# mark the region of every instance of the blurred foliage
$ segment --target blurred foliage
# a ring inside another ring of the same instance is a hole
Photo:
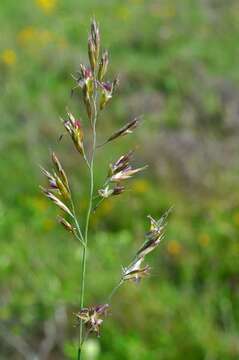
[[[158,218],[172,203],[175,207],[169,221],[165,240],[152,258],[153,275],[139,286],[126,284],[114,298],[111,316],[105,321],[101,339],[88,339],[85,349],[85,359],[179,360],[186,358],[196,360],[235,360],[239,358],[239,305],[238,296],[239,274],[239,243],[238,148],[234,144],[238,129],[238,113],[237,100],[239,76],[238,67],[239,6],[237,0],[169,0],[110,0],[106,1],[86,0],[23,0],[19,2],[2,0],[0,6],[0,19],[2,30],[0,42],[1,117],[0,128],[1,171],[0,222],[0,302],[0,359],[22,359],[17,341],[26,342],[31,350],[37,352],[48,333],[48,324],[60,316],[62,325],[53,345],[49,359],[75,359],[77,332],[73,325],[72,313],[78,309],[80,293],[79,271],[81,254],[78,244],[60,229],[55,220],[56,210],[39,194],[38,185],[41,181],[38,164],[48,165],[49,150],[54,149],[63,161],[72,180],[80,216],[86,210],[88,181],[82,162],[66,137],[58,141],[62,128],[58,117],[64,116],[66,105],[85,120],[77,92],[70,98],[70,90],[73,85],[71,76],[86,58],[86,42],[90,18],[94,14],[100,23],[103,43],[110,51],[111,64],[109,76],[120,75],[121,87],[100,120],[99,139],[104,139],[134,115],[144,114],[144,121],[136,136],[109,144],[98,153],[96,164],[96,181],[101,186],[109,163],[131,146],[139,146],[139,158],[150,164],[149,170],[132,181],[128,193],[117,199],[103,203],[96,213],[92,223],[87,274],[87,303],[103,302],[117,280],[122,265],[126,264],[141,242],[148,225],[146,217],[149,213]],[[186,151],[181,155],[182,145],[177,136],[186,132]],[[202,156],[202,163],[197,162],[204,150],[209,152],[209,159]]]

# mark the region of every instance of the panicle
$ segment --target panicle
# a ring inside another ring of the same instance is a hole
[[[53,151],[52,156],[52,160],[55,170],[53,173],[50,172],[41,167],[42,172],[46,177],[48,181],[49,187],[46,189],[41,187],[43,194],[49,199],[58,207],[66,213],[73,217],[73,215],[68,207],[64,202],[69,200],[71,198],[71,194],[67,176],[59,159]]]
[[[73,78],[76,82],[78,88],[79,86],[82,90],[84,86],[87,86],[89,89],[89,91],[92,95],[92,91],[93,75],[91,69],[92,68],[86,67],[82,64],[80,64],[80,71],[76,72],[78,76],[74,76],[72,75]]]
[[[135,128],[136,129],[138,127],[140,119],[138,118],[136,118],[129,122],[117,131],[110,136],[104,143],[105,144],[114,140],[122,136],[124,136],[128,134],[131,134]]]
[[[134,151],[130,150],[127,154],[123,155],[115,162],[109,165],[109,169],[107,177],[106,186],[102,189],[98,190],[98,194],[103,198],[107,198],[114,195],[119,195],[123,192],[125,191],[125,187],[122,185],[122,181],[126,180],[130,178],[137,173],[145,169],[148,166],[146,166],[139,168],[133,169],[131,165],[130,166],[130,161],[132,158]],[[112,188],[110,188],[109,183],[112,184],[116,183],[116,185]]]
[[[63,182],[59,176],[54,172],[54,176],[57,187],[58,190],[62,197],[66,200],[70,199],[70,193],[68,189]]]
[[[145,234],[146,240],[145,242],[138,251],[137,254],[137,258],[143,258],[157,247],[161,241],[163,239],[166,225],[166,220],[171,210],[171,207],[159,220],[155,220],[152,216],[149,215],[148,217],[150,220],[150,230]]]
[[[121,185],[117,184],[113,189],[113,191],[112,195],[114,196],[119,195],[125,191],[125,187]]]
[[[134,175],[146,169],[147,168],[147,164],[146,166],[140,168],[134,169],[130,166],[127,167],[111,176],[110,181],[112,182],[116,182],[116,183],[121,181],[126,180],[130,178]]]
[[[92,71],[94,72],[96,65],[96,56],[95,58],[96,51],[94,43],[92,39],[92,38],[91,34],[88,39],[88,54],[91,67]]]
[[[95,332],[99,337],[100,332],[100,328],[103,322],[104,317],[106,317],[108,313],[109,309],[109,304],[102,304],[104,305],[99,305],[82,308],[79,312],[75,314],[76,320],[77,320],[77,324],[80,325],[81,321],[83,321],[85,325],[87,330],[90,332]]]
[[[52,161],[55,167],[59,174],[64,185],[67,189],[70,192],[68,180],[67,176],[58,158],[54,152],[52,154]]]
[[[53,194],[48,190],[43,188],[41,188],[44,195],[52,201],[55,205],[68,214],[72,217],[73,217],[73,215],[69,209],[58,197]]]
[[[69,199],[71,195],[67,177],[65,172],[59,160],[55,154],[56,153],[52,153],[52,158],[53,164],[56,168],[56,172],[51,173],[43,168],[41,167],[43,174],[47,177],[49,185],[49,190],[56,190],[61,195],[63,199],[67,200]]]
[[[49,184],[50,189],[52,189],[57,190],[58,188],[57,186],[55,177],[49,172],[42,167],[40,167],[43,174],[47,177]]]
[[[95,71],[97,62],[99,57],[100,45],[100,40],[99,27],[95,20],[93,20],[91,24],[91,30],[89,35],[88,44],[88,53],[92,71],[94,73]]]
[[[80,71],[76,73],[79,76],[73,76],[73,77],[77,84],[72,90],[72,91],[77,88],[79,87],[82,89],[83,99],[86,109],[87,114],[89,119],[91,119],[92,113],[91,97],[92,97],[94,90],[94,76],[91,69],[92,68],[86,67],[82,64],[80,64]]]
[[[63,121],[64,126],[67,131],[72,139],[73,143],[74,143],[75,147],[80,154],[83,155],[84,151],[83,138],[83,132],[81,122],[80,120],[76,120],[72,113],[68,112],[67,111],[68,117],[68,119]]]
[[[70,232],[74,234],[75,232],[75,228],[64,218],[60,216],[58,218],[59,223],[66,229],[64,230],[68,230],[66,231]]]
[[[99,65],[98,75],[98,79],[101,83],[107,71],[109,62],[109,55],[107,50],[105,50],[102,55]]]
[[[166,220],[171,209],[171,207],[159,220],[155,220],[150,214],[148,217],[150,220],[150,230],[145,234],[146,240],[137,252],[135,257],[132,263],[127,267],[123,267],[122,274],[122,280],[125,281],[131,280],[135,282],[139,282],[143,278],[149,275],[151,268],[147,265],[143,267],[142,266],[143,261],[145,260],[145,256],[154,250],[159,244],[164,236],[164,232],[166,224]]]
[[[129,281],[140,282],[141,279],[149,275],[150,273],[150,269],[149,265],[147,265],[143,267],[141,267],[141,265],[144,259],[142,258],[141,258],[128,267],[122,269],[122,279],[125,281]]]
[[[93,168],[96,137],[96,122],[98,118],[98,110],[103,110],[113,96],[115,92],[119,82],[118,78],[112,81],[108,81],[106,77],[109,64],[109,54],[107,50],[101,52],[100,45],[100,33],[98,23],[93,19],[91,25],[88,41],[88,47],[89,65],[80,64],[80,69],[73,78],[76,82],[76,86],[72,90],[79,88],[82,90],[83,99],[88,117],[91,123],[93,136],[92,147],[89,152],[85,152],[84,145],[84,136],[82,126],[81,119],[76,119],[71,112],[67,112],[67,117],[63,122],[64,127],[71,138],[75,148],[84,158],[90,170],[91,179],[89,208],[87,214],[85,232],[83,236],[76,216],[72,197],[67,176],[60,161],[54,152],[52,154],[53,170],[50,172],[42,168],[43,173],[47,179],[48,183],[48,188],[41,188],[44,195],[56,205],[60,209],[64,212],[63,216],[58,216],[58,220],[65,230],[71,233],[83,243],[84,249],[82,265],[82,284],[81,303],[84,303],[84,290],[85,272],[84,272],[86,261],[87,238],[90,215],[104,199],[122,194],[125,190],[123,181],[129,179],[134,175],[144,170],[148,165],[134,169],[131,163],[134,151],[131,151],[121,156],[114,162],[110,164],[105,183],[102,188],[98,190],[98,194],[101,198],[95,208],[92,207],[94,184],[94,172]],[[167,217],[171,209],[169,209],[158,221],[149,215],[150,225],[149,231],[145,235],[145,241],[136,253],[131,263],[126,267],[122,267],[122,272],[119,284],[113,291],[110,296],[116,291],[123,282],[132,281],[137,283],[150,274],[151,269],[149,265],[144,263],[145,257],[155,249],[164,237],[166,222]],[[109,310],[109,304],[105,303],[106,304],[83,307],[74,315],[80,328],[80,343],[78,351],[78,358],[80,353],[82,345],[89,332],[95,333],[99,336],[101,326]],[[140,118],[137,117],[127,123],[107,138],[103,145],[121,137],[132,133],[139,126]],[[82,324],[84,323],[86,329],[85,338],[82,338]],[[77,226],[74,227],[71,222]],[[68,222],[69,215],[71,218]]]
[[[116,161],[112,164],[110,164],[109,168],[108,177],[111,177],[121,171],[125,169],[129,166],[130,161],[132,158],[134,151],[132,150],[127,153],[128,154],[123,155]]]
[[[125,191],[125,187],[120,185],[116,185],[115,187],[111,188],[110,188],[108,184],[105,188],[101,189],[98,190],[98,194],[103,198],[109,198],[111,196],[115,196],[119,195]]]
[[[104,109],[106,105],[112,97],[117,87],[119,82],[118,79],[116,79],[112,82],[108,81],[99,83],[99,84],[101,88],[100,105],[100,110],[102,110]]]

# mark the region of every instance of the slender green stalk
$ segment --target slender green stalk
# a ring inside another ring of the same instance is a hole
[[[121,286],[123,284],[124,280],[121,278],[117,285],[114,287],[110,294],[108,298],[108,302],[110,302],[113,296],[116,292]]]
[[[98,202],[95,206],[93,210],[95,212],[97,209],[105,199],[106,198],[102,198],[102,199],[98,201]]]
[[[82,256],[81,280],[81,289],[80,308],[83,308],[84,304],[85,286],[86,268],[87,250],[88,238],[88,234],[90,218],[92,210],[94,190],[94,160],[96,145],[96,131],[97,111],[97,107],[96,103],[97,99],[95,90],[93,101],[94,108],[93,125],[93,135],[92,152],[90,162],[88,162],[89,166],[90,178],[90,183],[89,204],[86,219],[84,238],[84,244]],[[83,322],[81,319],[80,326],[80,335],[78,351],[78,360],[82,359],[81,358],[81,354],[82,346],[84,341],[83,336]]]
[[[78,237],[77,232],[75,235],[80,242],[81,242],[83,246],[85,246],[84,239],[79,223],[77,219],[77,216],[76,215],[74,203],[72,198],[71,196],[70,202],[71,200],[71,205],[73,216],[74,221],[76,226],[77,231],[79,235]]]

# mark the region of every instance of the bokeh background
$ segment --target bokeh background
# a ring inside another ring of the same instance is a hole
[[[129,284],[120,289],[113,301],[111,315],[104,324],[101,338],[90,338],[85,345],[85,360],[183,360],[234,360],[239,359],[239,259],[239,193],[238,189],[239,171],[239,120],[239,66],[239,5],[237,0],[107,0],[103,1],[89,0],[1,0],[0,7],[1,36],[0,41],[0,115],[0,184],[0,359],[75,359],[77,339],[72,313],[78,309],[80,294],[80,265],[81,251],[77,242],[61,229],[55,220],[57,211],[40,193],[38,184],[43,182],[38,165],[48,166],[50,150],[54,149],[63,161],[73,183],[80,217],[86,210],[88,180],[84,164],[65,136],[59,144],[58,138],[63,130],[58,116],[64,116],[66,106],[86,121],[78,92],[70,98],[70,90],[73,85],[71,76],[87,58],[87,34],[92,14],[100,22],[103,44],[110,52],[111,60],[109,78],[120,75],[120,88],[99,121],[99,140],[103,139],[136,115],[143,115],[144,120],[134,136],[115,141],[98,152],[96,162],[96,182],[101,186],[109,163],[131,147],[137,147],[137,164],[149,164],[148,170],[129,182],[130,191],[120,197],[104,203],[97,211],[91,225],[87,278],[87,303],[101,303],[117,281],[122,265],[126,264],[139,246],[148,227],[147,214],[158,217],[173,204],[174,209],[169,219],[165,240],[150,258],[153,269],[152,276],[139,285]]]

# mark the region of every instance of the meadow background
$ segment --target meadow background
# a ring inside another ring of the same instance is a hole
[[[66,106],[84,118],[78,94],[70,98],[70,90],[73,85],[71,76],[86,59],[86,40],[91,15],[95,15],[100,24],[103,44],[110,52],[110,77],[119,74],[121,87],[101,118],[99,126],[99,139],[103,139],[134,116],[143,114],[144,121],[135,135],[108,145],[98,153],[96,161],[96,180],[101,185],[109,162],[134,145],[138,147],[137,163],[149,163],[148,170],[130,182],[130,191],[119,198],[106,202],[97,211],[91,227],[87,279],[87,303],[101,303],[116,282],[122,265],[126,264],[141,242],[148,225],[146,217],[149,213],[158,218],[172,204],[174,208],[169,220],[165,239],[151,258],[154,273],[139,286],[132,284],[123,287],[114,298],[111,315],[104,324],[101,339],[91,338],[85,346],[85,360],[184,360],[239,360],[239,194],[238,186],[239,174],[239,65],[239,5],[237,0],[107,0],[103,1],[89,0],[0,0],[1,37],[0,42],[0,152],[0,359],[75,359],[77,339],[72,313],[78,309],[80,294],[79,274],[81,253],[77,242],[62,230],[55,220],[57,211],[40,193],[38,186],[43,181],[38,165],[48,166],[50,150],[54,149],[71,175],[79,212],[84,212],[87,204],[87,177],[81,160],[65,136],[59,144],[58,137],[63,131],[59,116],[64,116]]]

